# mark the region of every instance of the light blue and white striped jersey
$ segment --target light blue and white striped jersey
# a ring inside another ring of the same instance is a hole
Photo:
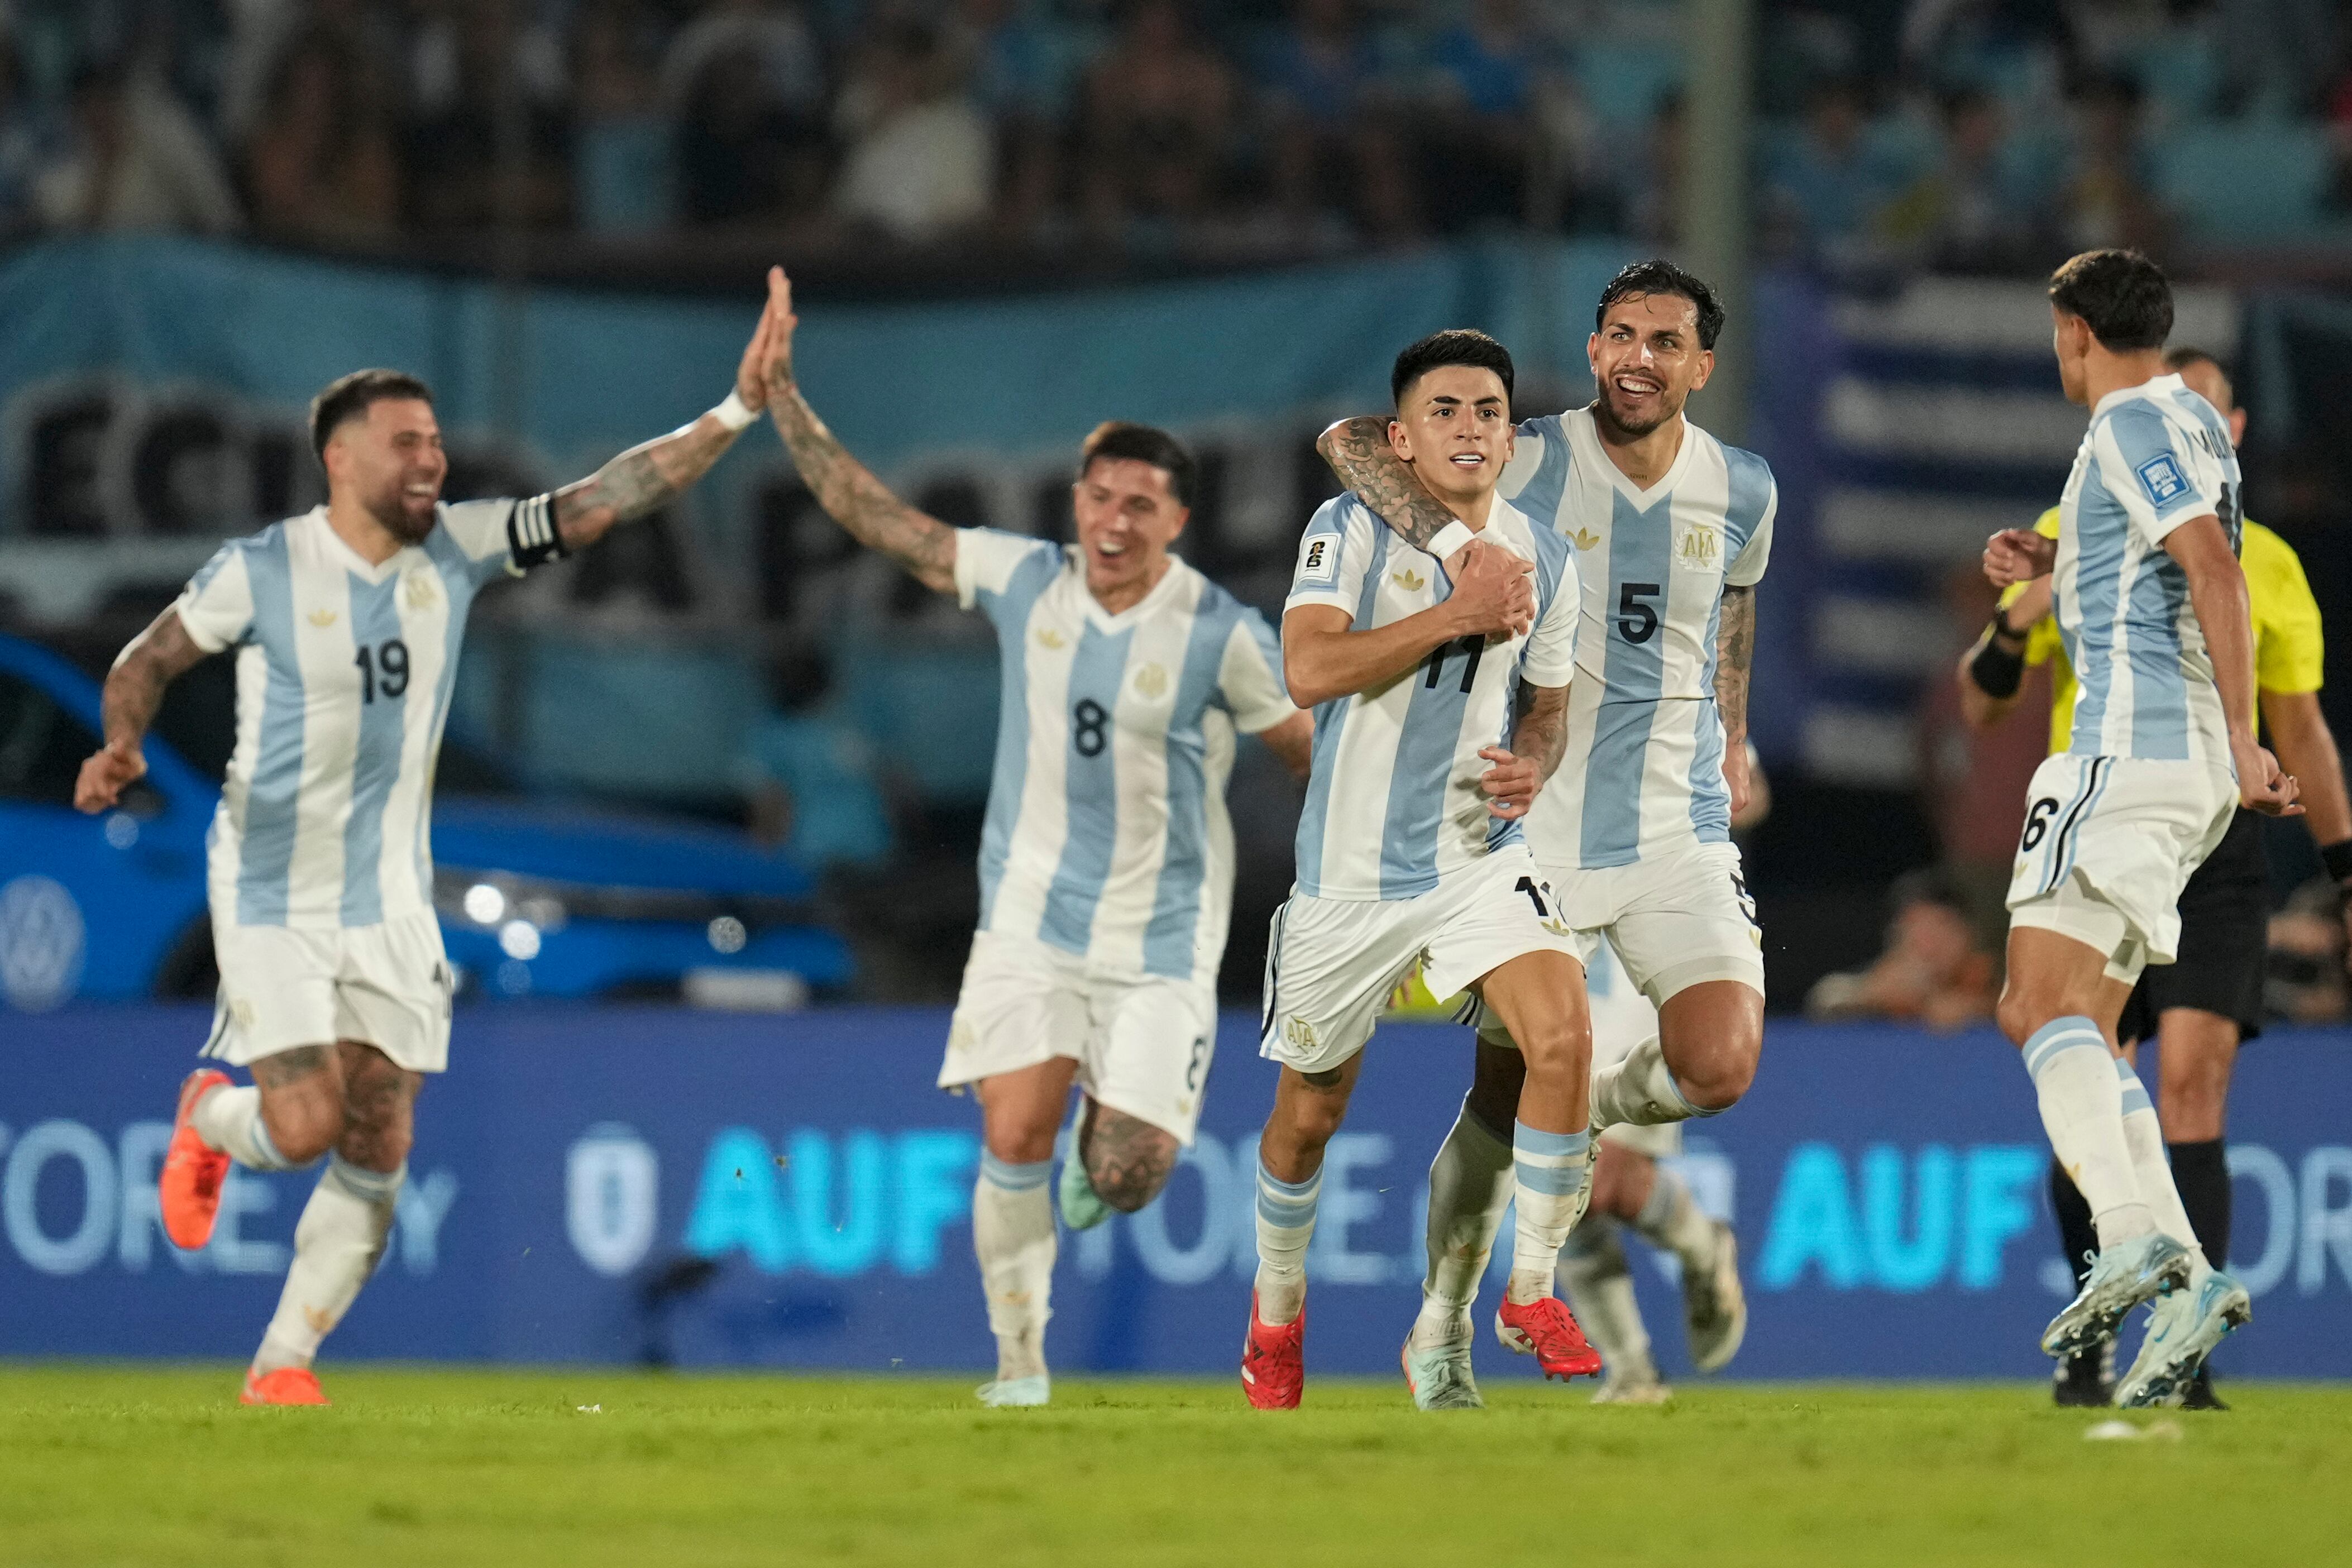
[[[1213,984],[1227,936],[1234,865],[1234,840],[1224,798],[1238,731],[1255,734],[1295,713],[1280,676],[1278,646],[1264,618],[1178,559],[1140,603],[1112,616],[1091,595],[1076,552],[1034,538],[975,528],[956,533],[955,577],[961,604],[983,611],[999,631],[1002,699],[995,763],[981,852],[982,930],[1047,942],[1113,974],[1153,974]]]
[[[1510,742],[1518,685],[1567,686],[1575,666],[1577,630],[1577,570],[1565,541],[1497,499],[1480,537],[1498,541],[1535,563],[1536,615],[1533,629],[1501,645],[1466,637],[1434,650],[1418,668],[1381,685],[1316,707],[1312,771],[1297,840],[1297,889],[1310,897],[1355,902],[1409,899],[1436,887],[1440,877],[1521,837],[1521,823],[1493,817],[1478,780],[1492,766],[1476,752]],[[1324,503],[1307,527],[1285,614],[1308,605],[1347,609],[1356,632],[1390,625],[1444,601],[1453,587],[1436,557],[1406,544],[1351,493]],[[1568,773],[1565,763],[1543,789],[1557,788]]]
[[[1638,489],[1604,452],[1589,409],[1524,421],[1499,488],[1521,510],[1573,545],[1582,582],[1581,623],[1564,761],[1527,819],[1528,843],[1545,867],[1606,868],[1729,837],[1729,800],[1721,772],[1725,735],[1714,695],[1720,605],[1725,586],[1752,587],[1766,572],[1778,497],[1765,461],[1686,423],[1681,448],[1669,470],[1648,490]]]
[[[333,532],[323,507],[225,544],[190,583],[174,606],[193,642],[208,653],[236,647],[236,738],[208,843],[209,891],[215,917],[237,924],[338,930],[431,910],[430,794],[468,606],[485,583],[560,554],[549,497],[444,504],[427,538],[372,566]]]
[[[2190,602],[2187,576],[2161,542],[2181,522],[2216,515],[2235,552],[2242,531],[2241,472],[2227,426],[2207,401],[2169,374],[2107,395],[2096,405],[2062,499],[2060,534],[2053,583],[2058,626],[2080,683],[2069,750],[2073,754],[2200,761],[2231,770],[2225,719],[2206,643]]]

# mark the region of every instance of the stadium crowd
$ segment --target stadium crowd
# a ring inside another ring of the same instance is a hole
[[[407,248],[515,220],[544,233],[653,244],[735,235],[805,252],[886,244],[1160,256],[1310,252],[1501,225],[1672,240],[1680,151],[1684,8],[1671,0],[17,0],[0,5],[0,228],[233,231],[313,247]],[[2260,196],[2286,237],[2352,213],[2352,27],[2327,0],[1766,0],[1759,36],[1757,163],[1767,246],[1831,266],[2008,269],[2094,244],[2165,245],[2200,224],[2190,195],[2216,163],[2280,183]]]

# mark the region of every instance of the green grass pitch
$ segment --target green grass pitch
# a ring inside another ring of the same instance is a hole
[[[233,1368],[0,1366],[0,1561],[9,1564],[482,1564],[506,1568],[841,1563],[982,1568],[1017,1563],[1255,1563],[1981,1564],[2210,1562],[2307,1566],[2347,1560],[2352,1387],[2232,1383],[2231,1413],[2132,1418],[2155,1432],[2137,1442],[2084,1440],[2101,1413],[2057,1411],[2041,1386],[1699,1385],[1664,1409],[1591,1408],[1584,1391],[1496,1379],[1488,1412],[1434,1416],[1412,1412],[1399,1384],[1318,1380],[1297,1414],[1253,1414],[1232,1382],[1068,1380],[1049,1410],[984,1412],[971,1403],[971,1379],[658,1375],[612,1370],[331,1369],[331,1410],[240,1410]]]

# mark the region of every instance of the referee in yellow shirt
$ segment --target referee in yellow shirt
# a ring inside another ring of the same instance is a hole
[[[2147,967],[2121,1015],[2117,1036],[2127,1044],[2154,1037],[2159,1045],[2158,1111],[2177,1185],[2191,1226],[2217,1268],[2227,1265],[2231,1194],[2223,1141],[2227,1092],[2238,1047],[2261,1033],[2269,896],[2262,818],[2241,807],[2223,840],[2189,879],[2180,898],[2181,935],[2177,963]],[[2260,712],[2281,768],[2299,780],[2307,823],[2330,876],[2352,895],[2352,816],[2337,749],[2318,701],[2324,649],[2320,615],[2294,551],[2272,531],[2247,519],[2240,552],[2250,595]],[[2069,746],[2076,685],[2051,606],[2051,581],[2045,577],[2010,588],[1986,633],[1962,659],[1958,674],[1964,715],[1973,727],[1990,727],[2014,705],[2025,665],[2052,666],[2051,751]],[[2210,353],[2184,347],[2168,353],[2166,363],[2224,416],[2236,444],[2246,424],[2225,371]],[[2087,1205],[2053,1161],[2050,1183],[2063,1248],[2079,1283],[2097,1244]],[[2054,1394],[2061,1405],[2106,1405],[2113,1382],[2112,1341],[2104,1353],[2061,1363]],[[2202,1370],[2185,1399],[2190,1408],[2221,1408]],[[2037,521],[2037,531],[2056,538],[2060,511],[2053,507]]]

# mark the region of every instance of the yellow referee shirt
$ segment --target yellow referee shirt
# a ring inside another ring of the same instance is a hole
[[[2284,694],[2317,691],[2323,685],[2324,645],[2321,616],[2297,555],[2281,537],[2249,519],[2242,525],[2241,563],[2247,581],[2253,633],[2257,690]],[[2068,749],[2078,687],[2054,616],[2045,616],[2030,629],[2024,657],[2028,666],[2051,666],[2053,699],[2049,746],[2053,754]],[[2036,521],[2035,531],[2053,540],[2059,536],[2060,509],[2053,506]],[[2005,589],[2000,602],[2005,610],[2023,590],[2023,584]]]

